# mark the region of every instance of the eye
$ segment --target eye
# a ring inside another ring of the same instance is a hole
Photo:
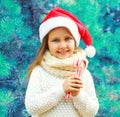
[[[59,39],[53,39],[52,42],[59,42]]]
[[[70,37],[65,38],[66,41],[69,41],[73,39]]]

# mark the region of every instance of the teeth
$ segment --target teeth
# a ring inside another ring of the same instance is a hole
[[[67,52],[65,51],[59,53],[64,54]]]
[[[58,51],[59,54],[63,54],[63,55],[67,53],[69,51],[65,50],[63,51]]]

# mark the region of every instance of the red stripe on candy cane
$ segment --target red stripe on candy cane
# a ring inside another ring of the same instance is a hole
[[[74,66],[76,66],[76,70],[75,75],[78,75],[80,77],[82,74],[86,66],[86,62],[87,61],[83,60],[78,59],[73,65]],[[65,95],[65,99],[70,99],[71,97],[71,92],[68,92],[66,96]],[[84,64],[81,70],[79,72],[79,66],[83,61]]]

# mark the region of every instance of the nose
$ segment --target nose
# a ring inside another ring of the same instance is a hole
[[[67,46],[67,44],[63,41],[61,42],[60,43],[59,48],[66,48]]]

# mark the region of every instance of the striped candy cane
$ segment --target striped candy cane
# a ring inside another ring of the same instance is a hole
[[[75,75],[76,75],[80,77],[82,74],[86,66],[86,61],[84,60],[79,60],[81,59],[78,60],[72,65],[76,66],[76,70]],[[71,92],[68,92],[66,96],[65,95],[65,99],[70,99],[71,97]],[[82,62],[84,63],[80,71],[80,68],[79,70],[80,65]]]

